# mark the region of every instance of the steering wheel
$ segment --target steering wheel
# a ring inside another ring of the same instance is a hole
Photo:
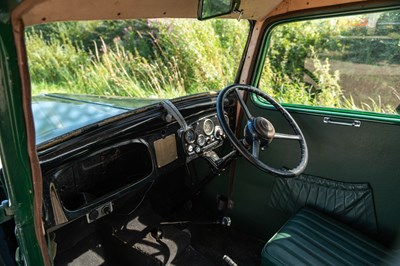
[[[259,169],[267,173],[280,177],[288,178],[297,176],[305,170],[308,160],[308,150],[305,138],[301,130],[291,115],[278,102],[268,95],[257,88],[249,85],[233,84],[223,89],[219,94],[217,101],[217,117],[227,137],[240,154],[251,163]],[[258,158],[260,147],[268,145],[274,139],[280,139],[295,140],[300,142],[301,156],[299,164],[294,169],[280,169],[272,167],[264,163]],[[275,132],[274,125],[264,117],[253,117],[239,94],[239,90],[250,92],[264,99],[274,106],[284,117],[294,131],[295,135],[279,133]],[[245,135],[243,141],[239,141],[229,126],[224,116],[224,104],[226,96],[231,93],[235,94],[247,120],[247,124],[245,128]],[[252,153],[249,152],[249,146],[252,146]]]

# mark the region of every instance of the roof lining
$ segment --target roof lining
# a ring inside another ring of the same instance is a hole
[[[138,0],[134,1],[128,0],[89,0],[85,1],[79,0],[25,0],[16,8],[18,15],[23,21],[25,26],[51,22],[64,21],[103,20],[135,19],[140,18],[197,18],[197,12],[198,0],[166,0],[162,1],[156,0]],[[259,20],[275,9],[283,0],[242,0],[241,7],[244,10],[242,19]],[[238,14],[232,14],[224,17],[229,18],[238,18]]]

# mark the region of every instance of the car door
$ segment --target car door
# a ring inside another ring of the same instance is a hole
[[[273,235],[290,215],[303,207],[316,208],[350,225],[389,246],[394,245],[399,231],[400,218],[398,189],[400,185],[400,143],[398,139],[400,131],[400,117],[398,113],[400,98],[400,61],[399,46],[400,13],[399,9],[388,9],[351,15],[337,15],[319,18],[311,17],[278,21],[266,28],[264,35],[263,52],[259,59],[253,79],[253,83],[282,103],[298,123],[307,141],[309,152],[308,166],[302,176],[291,180],[278,178],[260,171],[243,159],[238,159],[233,192],[234,208],[232,212],[236,222],[247,226],[249,230],[266,239]],[[297,141],[275,139],[259,156],[262,161],[274,167],[294,168],[299,161],[300,151]],[[293,133],[283,116],[268,103],[250,94],[247,104],[253,116],[262,116],[271,121],[278,133]]]

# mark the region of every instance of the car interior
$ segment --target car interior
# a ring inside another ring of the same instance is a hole
[[[47,253],[42,255],[57,265],[395,265],[399,263],[398,250],[400,215],[399,121],[398,114],[378,114],[369,112],[286,104],[258,88],[266,85],[260,80],[272,26],[295,18],[299,20],[373,12],[398,11],[400,7],[396,1],[279,1],[243,1],[235,12],[219,12],[226,17],[250,20],[250,32],[235,80],[224,88],[172,99],[165,99],[118,114],[99,123],[42,143],[36,147],[41,174],[33,183],[42,187],[41,219]],[[27,25],[68,20],[122,19],[164,17],[196,17],[199,5],[197,1],[113,1],[101,1],[95,4],[90,1],[28,1],[15,13]],[[398,78],[392,85],[398,89]],[[204,17],[214,17],[205,11]],[[208,1],[199,1],[205,6]]]

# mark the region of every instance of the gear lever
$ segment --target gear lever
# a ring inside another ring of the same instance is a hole
[[[156,229],[152,231],[151,230],[151,234],[156,240],[160,240],[163,236],[162,226],[173,225],[192,224],[199,225],[220,225],[228,227],[231,225],[231,218],[227,216],[225,216],[220,219],[215,221],[212,221],[196,222],[190,221],[184,221],[164,222],[160,222]]]

